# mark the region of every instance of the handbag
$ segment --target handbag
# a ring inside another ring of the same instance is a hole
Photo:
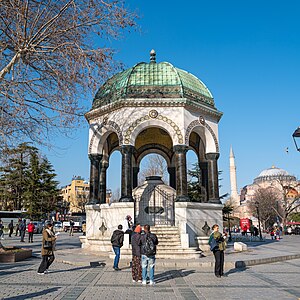
[[[43,249],[52,249],[53,245],[52,246],[52,241],[49,241],[45,240],[44,243],[43,247],[45,248]]]
[[[212,251],[216,250],[217,247],[219,247],[219,245],[215,238],[213,236],[210,242],[210,250]]]

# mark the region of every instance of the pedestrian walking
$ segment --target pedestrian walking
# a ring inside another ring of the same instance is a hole
[[[12,219],[11,221],[8,225],[9,232],[9,236],[10,238],[13,233],[14,226],[13,221]]]
[[[132,241],[131,239],[132,247],[132,281],[135,282],[142,282],[142,276],[141,257],[141,249],[139,244],[140,240],[141,234],[142,229],[140,225],[137,225],[132,236]]]
[[[116,229],[113,233],[111,237],[111,241],[114,253],[115,253],[115,256],[113,268],[116,271],[120,271],[119,266],[120,254],[120,250],[123,245],[124,237],[123,227],[122,225],[118,225],[118,229]]]
[[[19,218],[17,223],[16,224],[16,232],[15,236],[19,236],[18,235],[20,236],[20,233],[19,228],[22,221],[22,220],[23,219]]]
[[[74,227],[75,223],[72,218],[71,220],[70,218],[70,231],[69,235],[71,236],[72,235],[73,236],[74,231]]]
[[[25,219],[19,224],[19,228],[21,240],[19,241],[24,242],[25,242],[24,237],[25,239],[26,225],[26,221]]]
[[[57,238],[53,230],[53,225],[51,221],[47,221],[44,229],[42,235],[42,251],[41,249],[42,260],[40,265],[38,269],[38,274],[43,275],[48,273],[49,271],[48,269],[53,262],[55,258],[54,254],[56,238]]]
[[[155,283],[154,279],[155,263],[156,246],[158,245],[158,240],[156,235],[150,232],[150,225],[146,224],[145,226],[144,224],[144,234],[141,235],[140,241],[139,243],[141,247],[141,251],[142,271],[142,284],[146,286],[148,277],[150,282],[149,283],[150,285],[154,285]],[[149,267],[149,272],[148,270]]]
[[[30,221],[30,222],[27,227],[28,233],[28,243],[31,243],[29,242],[33,243],[33,236],[35,228],[35,226],[31,220]]]
[[[219,230],[219,226],[215,223],[212,227],[213,231],[210,236],[209,239],[209,244],[214,255],[215,259],[215,266],[214,273],[215,271],[215,276],[219,278],[224,275],[224,253],[226,246],[225,237],[217,230]]]

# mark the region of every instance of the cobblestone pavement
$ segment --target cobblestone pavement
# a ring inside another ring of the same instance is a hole
[[[119,272],[114,271],[111,266],[99,267],[78,267],[56,262],[51,267],[52,272],[44,275],[37,275],[37,269],[40,262],[40,258],[33,258],[26,261],[13,264],[0,264],[0,283],[1,291],[0,298],[7,300],[40,299],[121,299],[187,299],[191,300],[198,299],[300,299],[299,277],[300,271],[300,259],[264,265],[253,266],[244,270],[236,269],[226,270],[227,277],[219,278],[214,277],[212,268],[199,268],[183,269],[156,267],[155,286],[143,286],[137,283],[132,283],[130,268],[124,268]]]

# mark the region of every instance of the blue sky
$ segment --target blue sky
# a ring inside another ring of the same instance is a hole
[[[219,134],[220,150],[219,169],[223,171],[221,193],[230,192],[229,169],[229,151],[232,144],[236,159],[238,189],[250,183],[261,171],[274,165],[283,169],[300,178],[299,164],[300,160],[300,153],[296,152],[291,135],[299,125],[300,105],[300,92],[299,88],[300,70],[300,1],[220,1],[204,1],[200,0],[188,1],[149,1],[133,0],[128,2],[133,9],[137,9],[140,16],[139,23],[141,30],[128,34],[120,41],[113,41],[107,46],[113,46],[118,52],[115,59],[122,61],[128,68],[141,61],[149,62],[149,51],[154,48],[157,53],[157,62],[168,61],[177,67],[192,73],[203,81],[213,94],[217,108],[224,113],[219,125]],[[58,179],[62,185],[68,184],[74,174],[89,179],[89,162],[87,158],[88,128],[87,124],[77,130],[75,139],[57,138],[55,143],[60,147],[46,153],[58,173]],[[110,163],[108,178],[108,186],[115,190],[119,184],[119,158],[116,154]],[[289,147],[289,152],[284,151]]]

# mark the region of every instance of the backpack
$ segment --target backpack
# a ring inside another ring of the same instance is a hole
[[[147,235],[146,233],[145,244],[143,246],[143,250],[144,254],[148,257],[154,256],[156,253],[156,247],[153,240],[148,233]]]

